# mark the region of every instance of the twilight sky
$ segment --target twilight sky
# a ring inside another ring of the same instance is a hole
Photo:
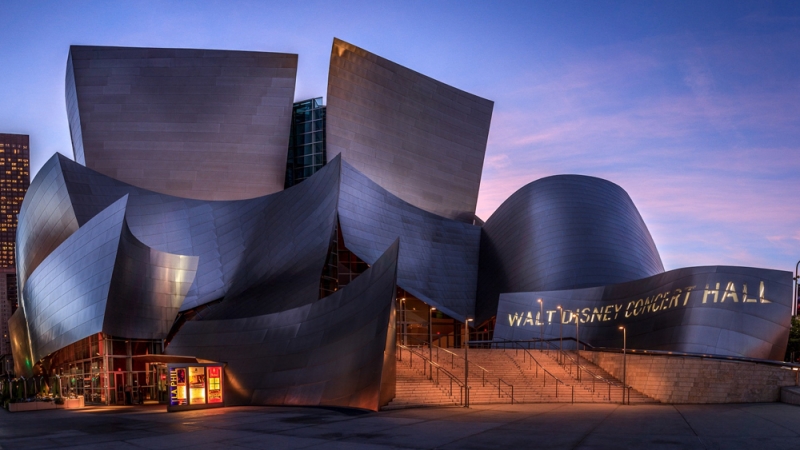
[[[0,132],[31,134],[33,175],[54,152],[72,156],[64,99],[64,73],[70,44],[233,49],[299,53],[296,100],[325,95],[328,60],[335,36],[446,83],[494,101],[495,106],[477,212],[484,220],[519,187],[547,175],[572,173],[596,176],[618,183],[630,194],[647,224],[668,270],[686,266],[725,264],[793,270],[800,253],[800,2],[663,1],[582,2],[442,1],[279,1],[62,1],[44,2],[0,0]]]

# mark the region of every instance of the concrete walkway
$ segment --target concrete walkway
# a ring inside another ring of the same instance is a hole
[[[124,449],[129,448],[199,449],[220,448],[314,448],[369,449],[403,448],[486,449],[575,449],[628,448],[785,449],[800,448],[800,407],[778,403],[759,404],[697,405],[647,405],[629,406],[594,404],[545,404],[476,406],[472,408],[429,408],[370,413],[317,408],[283,407],[240,407],[166,414],[163,407],[126,407],[90,408],[78,411],[43,411],[11,414],[0,410],[0,449],[34,449],[59,447]]]

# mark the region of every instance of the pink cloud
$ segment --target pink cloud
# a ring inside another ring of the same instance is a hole
[[[789,207],[789,199],[800,193],[800,83],[779,74],[760,77],[768,82],[755,83],[748,80],[752,64],[766,64],[776,51],[790,52],[799,44],[776,50],[761,42],[736,41],[692,48],[689,52],[664,56],[648,54],[639,46],[611,48],[597,56],[577,55],[572,62],[551,73],[526,74],[533,83],[511,94],[516,100],[510,109],[497,102],[487,153],[487,160],[478,205],[478,215],[485,219],[516,190],[535,179],[559,173],[577,173],[602,177],[621,185],[632,196],[656,240],[668,267],[704,264],[731,264],[782,268],[800,255],[800,207]],[[665,85],[662,71],[675,70],[679,87]],[[743,76],[734,79],[727,70]]]

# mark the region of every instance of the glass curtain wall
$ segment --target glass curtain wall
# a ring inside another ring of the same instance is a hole
[[[326,161],[325,131],[326,125],[326,108],[322,103],[322,97],[294,103],[285,181],[285,189],[293,186],[308,178],[325,165]]]
[[[43,364],[51,386],[55,383],[60,383],[63,396],[83,396],[86,403],[108,405],[139,404],[166,400],[165,368],[163,364],[147,362],[147,355],[162,354],[162,341],[118,338],[101,334],[97,334],[70,345],[48,357]]]

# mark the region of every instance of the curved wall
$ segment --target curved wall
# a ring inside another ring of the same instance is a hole
[[[66,99],[75,160],[106,175],[145,189],[186,198],[213,200],[226,200],[254,198],[283,190],[298,55],[277,53],[209,50],[82,46],[71,46],[67,64]]]
[[[599,178],[575,175],[557,175],[537,180],[523,187],[506,200],[486,222],[482,229],[477,311],[477,323],[490,318],[496,310],[498,296],[502,293],[584,288],[635,280],[664,272],[660,257],[648,230],[631,199],[623,189],[615,184]]]
[[[493,106],[493,102],[454,88],[335,38],[330,63],[327,98],[327,153],[329,159],[341,153],[346,161],[394,195],[415,206],[438,215],[471,223],[474,216]]]
[[[37,268],[40,263],[65,240],[79,228],[80,224],[73,208],[61,168],[61,155],[57,153],[46,162],[33,179],[21,205],[19,214],[16,241],[18,287],[23,287],[30,273]]]
[[[193,281],[197,264],[197,257],[170,254],[149,248],[136,239],[126,227],[125,214],[128,197],[125,196],[105,209],[68,238],[34,270],[23,287],[21,305],[25,312],[30,339],[32,360],[39,361],[42,357],[93,334],[103,332],[119,336],[144,339],[162,339],[166,336]]]
[[[121,197],[128,195],[126,221],[131,231],[144,245],[163,252],[199,257],[196,277],[181,308],[185,310],[228,296],[240,298],[240,314],[229,308],[227,314],[249,315],[254,308],[263,314],[297,306],[317,298],[319,278],[325,259],[335,221],[339,184],[339,166],[335,163],[325,167],[312,178],[283,192],[250,200],[220,202],[184,199],[144,190],[113,179],[76,163],[60,155],[54,155],[36,177],[21,211],[18,244],[21,273],[29,273],[38,260],[48,255],[75,229],[85,226],[94,217]],[[262,290],[270,291],[272,302],[247,302],[248,294]],[[64,228],[65,218],[72,227]]]
[[[225,320],[196,320],[187,322],[168,346],[166,353],[176,355],[192,355],[199,358],[226,362],[226,404],[299,405],[317,405],[351,407],[376,410],[392,396],[381,392],[382,386],[393,388],[393,371],[385,365],[386,352],[394,348],[387,339],[394,334],[392,316],[395,301],[398,242],[394,242],[367,270],[345,287],[322,299],[303,306],[267,315]]]
[[[480,228],[472,225],[438,216],[411,205],[390,193],[346,162],[342,161],[341,191],[338,205],[339,219],[345,246],[368,264],[374,263],[381,255],[381,250],[399,238],[401,244],[398,263],[398,285],[420,299],[461,321],[474,314],[479,252]]]
[[[507,293],[501,294],[494,337],[501,339],[522,340],[544,338],[557,340],[561,335],[574,338],[576,334],[576,316],[581,320],[578,330],[580,340],[596,347],[622,348],[623,344],[622,325],[627,329],[627,348],[746,357],[783,361],[790,332],[792,276],[790,272],[743,267],[707,266],[678,269],[627,283],[571,290]],[[558,304],[564,309],[563,324],[559,324]],[[543,307],[539,306],[538,299],[543,299]]]

